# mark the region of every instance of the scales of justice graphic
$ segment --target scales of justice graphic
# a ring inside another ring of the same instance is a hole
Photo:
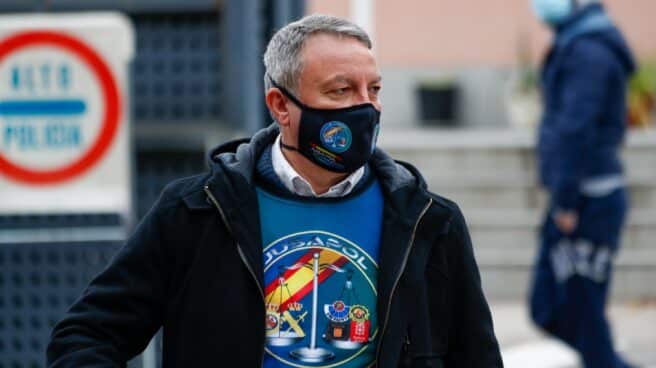
[[[301,326],[305,321],[309,311],[303,311],[303,305],[297,301],[283,304],[283,292],[291,299],[292,295],[284,275],[286,271],[297,270],[304,268],[312,271],[312,298],[310,340],[309,345],[297,348],[289,351],[289,356],[298,361],[306,363],[321,363],[335,359],[335,352],[317,345],[319,306],[319,295],[320,273],[326,269],[347,276],[340,294],[333,303],[324,305],[323,312],[328,321],[325,331],[321,336],[327,344],[341,350],[358,350],[371,341],[370,334],[370,318],[368,309],[361,304],[352,282],[353,270],[343,268],[333,264],[320,264],[320,252],[313,251],[311,262],[300,262],[287,267],[280,266],[277,281],[277,292],[272,293],[267,301],[267,314],[266,318],[267,338],[267,345],[273,347],[287,347],[301,342],[307,336]],[[277,293],[279,300],[273,300]]]

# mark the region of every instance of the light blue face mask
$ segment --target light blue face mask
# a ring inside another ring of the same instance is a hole
[[[552,25],[557,25],[561,23],[573,13],[573,0],[532,0],[533,11],[535,12],[536,16],[545,22]]]

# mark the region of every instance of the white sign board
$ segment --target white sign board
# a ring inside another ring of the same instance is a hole
[[[134,32],[131,23],[119,13],[89,13],[0,15],[0,214],[95,212],[108,212],[128,214],[131,207],[131,188],[129,130],[128,67],[134,53]]]

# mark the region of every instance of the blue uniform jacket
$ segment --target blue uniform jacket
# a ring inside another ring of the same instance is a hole
[[[539,169],[542,182],[551,194],[552,206],[562,209],[576,209],[580,199],[580,187],[584,182],[623,173],[618,151],[623,141],[626,124],[626,81],[635,69],[631,53],[617,28],[611,22],[600,4],[594,4],[583,8],[558,27],[554,44],[544,63],[542,74],[542,83],[545,111],[539,130],[538,149]]]

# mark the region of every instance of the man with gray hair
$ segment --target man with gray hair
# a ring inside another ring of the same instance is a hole
[[[411,165],[394,161],[376,146],[382,107],[379,98],[381,78],[367,33],[349,21],[331,16],[312,15],[285,26],[272,37],[265,53],[265,101],[275,123],[245,140],[228,142],[210,153],[211,172],[171,183],[109,267],[99,275],[56,327],[47,353],[50,367],[120,365],[140,351],[159,327],[164,326],[164,365],[186,367],[224,366],[243,367],[503,367],[464,218],[455,203],[429,192],[420,174]]]

